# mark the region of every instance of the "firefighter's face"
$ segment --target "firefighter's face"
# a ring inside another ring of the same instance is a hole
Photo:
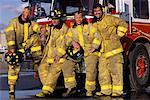
[[[75,13],[74,17],[75,21],[76,24],[79,25],[81,24],[83,20],[82,13]]]
[[[52,22],[53,25],[55,26],[59,24],[60,20],[58,19],[53,19]]]
[[[94,16],[98,17],[96,18],[101,18],[103,14],[103,12],[101,8],[99,7],[95,8],[94,9]]]
[[[30,14],[30,10],[26,8],[23,10],[22,17],[22,18],[25,22],[26,21],[29,19]]]

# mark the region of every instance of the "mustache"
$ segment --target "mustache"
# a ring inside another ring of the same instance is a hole
[[[102,14],[100,13],[95,13],[98,14]]]

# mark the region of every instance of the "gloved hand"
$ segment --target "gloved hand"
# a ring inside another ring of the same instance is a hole
[[[14,51],[15,53],[15,49],[14,49],[10,48],[12,49],[7,50],[13,53]]]
[[[30,49],[26,49],[25,51],[25,55],[30,58],[32,57],[31,52],[31,50]]]
[[[34,64],[34,78],[37,79],[39,78],[37,69],[38,65],[39,64]]]

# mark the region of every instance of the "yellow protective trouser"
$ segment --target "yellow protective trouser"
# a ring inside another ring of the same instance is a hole
[[[85,89],[90,92],[94,91],[95,90],[96,80],[97,70],[97,66],[98,62],[97,64],[98,60],[98,56],[94,55],[89,55],[91,56],[87,56],[85,59],[86,71],[86,76]]]
[[[42,85],[46,82],[48,73],[49,73],[49,66],[50,66],[47,62],[43,62],[39,65],[38,69],[38,73],[40,78],[40,80],[42,84]]]
[[[112,94],[114,93],[120,95],[123,93],[123,58],[121,53],[119,54],[117,54],[108,58],[107,59],[103,57],[103,54],[100,58],[99,63],[99,81],[101,88],[101,93],[108,95],[110,95],[112,92]]]
[[[59,64],[56,64],[54,63],[50,65],[50,64],[46,62],[44,63],[45,62],[41,63],[38,69],[39,74],[41,82],[42,82],[43,86],[42,91],[47,93],[48,92],[53,93],[55,87],[57,83],[58,78],[61,72],[62,67],[63,63]]]
[[[11,85],[15,85],[19,75],[20,67],[21,66],[16,66],[14,67],[9,65],[8,68],[8,84]]]
[[[35,34],[33,35],[28,39],[27,38],[26,45],[24,47],[25,49],[32,48],[32,56],[33,58],[34,63],[39,63],[41,59],[42,54],[41,50],[40,43],[38,35]],[[20,69],[20,66],[13,66],[15,67],[9,66],[8,73],[8,84],[11,85],[15,85],[16,83],[16,79],[17,81],[19,73]],[[24,49],[19,49],[19,52],[21,50],[24,54]],[[31,47],[35,47],[33,48]]]
[[[78,64],[70,60],[65,60],[64,64],[63,65],[62,70],[64,78],[65,86],[67,88],[72,88],[76,87],[76,83],[75,74],[75,65]]]

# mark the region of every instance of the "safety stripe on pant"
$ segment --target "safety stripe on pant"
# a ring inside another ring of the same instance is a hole
[[[87,79],[85,84],[88,85],[95,85],[97,83],[94,81],[89,81]]]
[[[68,78],[64,78],[65,83],[75,82],[75,77],[66,77]]]
[[[49,58],[45,61],[48,63],[54,63],[54,58]],[[60,58],[59,63],[62,63],[66,60],[64,58]]]
[[[16,76],[15,74],[14,76],[8,75],[8,79],[13,80],[17,80],[18,78],[17,74]]]
[[[116,91],[122,91],[123,90],[123,86],[113,86],[112,89]]]
[[[48,91],[52,93],[54,90],[52,87],[48,86],[43,86],[42,89],[44,91]]]
[[[101,85],[101,90],[108,90],[112,89],[112,85]]]

